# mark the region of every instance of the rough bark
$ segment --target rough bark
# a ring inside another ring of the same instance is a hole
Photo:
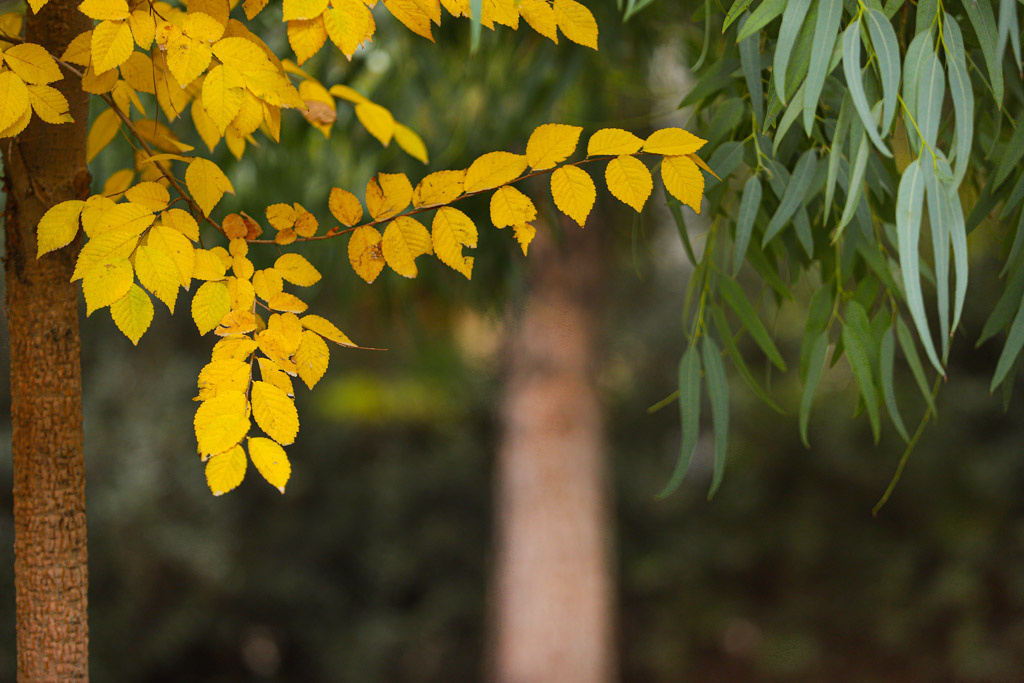
[[[595,384],[595,337],[599,307],[602,264],[597,235],[567,226],[565,245],[556,246],[539,234],[528,257],[531,274],[524,310],[510,338],[503,410],[504,434],[497,461],[497,551],[494,588],[493,678],[499,683],[606,683],[616,678],[613,627],[613,585],[610,566],[609,494],[606,488],[603,419]]]
[[[87,569],[79,324],[77,287],[69,282],[78,245],[36,259],[35,227],[48,207],[69,199],[83,199],[88,195],[89,177],[85,163],[86,126],[88,118],[88,96],[81,91],[79,79],[66,72],[64,79],[54,84],[67,97],[75,122],[54,127],[35,118],[18,138],[0,140],[6,173],[6,306],[10,343],[14,482],[15,568],[18,680],[23,683],[88,680]],[[39,13],[26,17],[25,40],[42,45],[58,57],[74,36],[91,28],[92,22],[76,10],[77,1],[50,0]]]

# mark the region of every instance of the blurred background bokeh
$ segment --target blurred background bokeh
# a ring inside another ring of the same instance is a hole
[[[136,349],[116,330],[105,312],[83,319],[92,668],[94,681],[452,682],[481,680],[488,670],[495,566],[495,476],[514,329],[536,277],[510,235],[490,228],[483,201],[468,206],[483,230],[472,282],[434,262],[413,282],[387,272],[370,287],[347,266],[344,239],[302,250],[326,275],[310,297],[312,310],[334,321],[356,341],[386,352],[333,350],[329,373],[317,390],[297,392],[303,429],[290,452],[294,472],[284,497],[251,472],[241,488],[219,499],[209,496],[191,432],[196,373],[208,359],[210,340],[199,338],[183,311],[172,319],[162,309]],[[789,414],[779,416],[734,382],[731,446],[725,482],[713,502],[706,501],[711,444],[701,442],[687,481],[673,497],[655,501],[677,457],[680,435],[675,406],[650,414],[646,409],[674,391],[683,338],[679,315],[689,267],[658,188],[642,220],[600,195],[592,230],[600,294],[595,294],[592,379],[604,418],[613,558],[614,643],[621,681],[1012,681],[1024,678],[1024,407],[1016,396],[1007,408],[987,391],[998,343],[971,349],[988,308],[968,309],[938,405],[940,421],[926,430],[892,499],[876,518],[870,513],[898,463],[902,444],[891,430],[874,446],[844,362],[826,374],[812,419],[810,451],[799,444],[795,412],[800,390],[794,372],[770,378],[771,392]],[[520,150],[533,127],[551,121],[643,131],[659,125],[701,125],[676,108],[689,84],[685,65],[697,59],[704,26],[668,3],[656,3],[623,25],[610,2],[593,8],[602,28],[600,53],[550,43],[526,30],[486,32],[479,52],[469,54],[467,22],[447,21],[435,47],[382,19],[376,43],[348,64],[330,49],[305,66],[328,84],[343,82],[358,88],[422,134],[432,155],[429,170],[460,167],[493,148]],[[300,201],[328,224],[325,195],[335,185],[359,192],[374,171],[407,171],[415,180],[428,171],[392,147],[381,149],[343,105],[329,141],[295,114],[285,119],[280,146],[264,140],[239,163],[218,149],[238,192],[226,206],[258,215],[274,201]],[[10,435],[3,434],[0,460],[0,681],[15,680]],[[807,286],[774,322],[785,353],[794,358]],[[537,202],[556,255],[574,244],[548,199]],[[978,263],[970,297],[989,301],[997,285],[993,269]],[[116,144],[95,162],[98,178],[125,165]],[[916,418],[923,410],[907,377],[898,391]],[[285,54],[282,27],[267,23],[277,46]],[[698,246],[703,224],[689,226]],[[767,373],[752,347],[750,362]],[[544,198],[541,182],[527,192]]]

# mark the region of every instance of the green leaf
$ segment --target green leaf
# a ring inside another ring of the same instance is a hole
[[[903,79],[903,101],[906,109],[916,116],[920,77],[924,63],[934,51],[930,32],[926,31],[917,34],[908,47],[904,58]],[[909,148],[916,151],[920,146],[921,142],[914,126],[909,124],[906,127],[908,144]]]
[[[938,8],[938,4],[937,0],[918,0],[917,7],[914,33],[916,35],[930,28],[934,23],[937,16]]]
[[[700,389],[701,370],[700,355],[695,346],[690,346],[683,355],[679,365],[679,403],[682,432],[682,441],[680,453],[669,481],[664,488],[656,497],[660,499],[669,495],[677,489],[683,480],[695,450],[699,431],[701,394]]]
[[[934,150],[942,109],[942,104],[945,94],[945,86],[944,75],[941,65],[934,52],[928,52],[925,56],[919,76],[917,106],[912,112],[924,141],[929,148]]]
[[[806,88],[803,101],[803,123],[806,134],[810,135],[818,102],[826,79],[831,69],[831,58],[837,39],[839,26],[843,8],[843,0],[820,0],[811,50],[811,60],[805,84]]]
[[[962,3],[974,28],[977,39],[983,53],[990,79],[990,84],[997,108],[1002,106],[1004,88],[1002,66],[1002,54],[997,52],[998,44],[998,36],[991,3],[974,0],[968,0]]]
[[[745,258],[756,216],[760,207],[762,196],[762,188],[760,180],[755,174],[749,178],[745,184],[742,194],[736,226],[736,233],[733,263],[733,273],[738,272]]]
[[[827,333],[822,331],[815,339],[808,357],[806,376],[801,397],[799,417],[799,429],[801,439],[806,448],[810,447],[807,433],[811,408],[815,391],[824,369],[825,359],[829,341]]]
[[[1017,125],[1009,141],[1003,148],[1003,154],[997,167],[992,182],[992,189],[996,190],[1008,176],[1010,172],[1017,169],[1024,154],[1024,125]]]
[[[883,10],[884,15],[889,19],[891,19],[901,7],[905,4],[906,0],[886,0]]]
[[[774,364],[782,371],[786,371],[786,365],[764,325],[759,318],[738,284],[729,277],[719,277],[717,283],[720,291],[726,302],[738,316],[750,335],[769,359]]]
[[[954,187],[959,187],[968,167],[974,130],[974,93],[966,70],[965,51],[961,31],[953,17],[945,12],[943,24],[943,39],[950,90],[955,116],[955,132],[956,136],[954,176]]]
[[[702,352],[707,388],[710,402],[714,435],[714,461],[712,481],[707,498],[712,498],[720,486],[724,473],[727,451],[729,419],[729,393],[727,380],[719,349],[709,335],[705,335],[703,339]]]
[[[756,125],[758,129],[764,124],[764,116],[763,87],[761,77],[761,67],[759,47],[759,36],[756,31],[749,37],[739,42],[739,50],[742,69],[750,97]]]
[[[890,417],[897,432],[905,442],[909,442],[909,435],[901,415],[896,399],[894,387],[894,380],[895,366],[894,362],[895,352],[895,335],[893,330],[890,326],[883,335],[880,350],[880,375],[884,400]]]
[[[773,74],[775,78],[776,93],[782,103],[786,104],[786,70],[794,44],[802,26],[811,4],[811,0],[789,0],[785,4],[781,25],[777,35],[773,65]]]
[[[852,115],[852,101],[847,91],[841,104],[831,146],[825,188],[824,213],[823,222],[827,221],[832,204],[836,182],[842,158],[842,147],[851,125]]]
[[[475,53],[479,47],[482,23],[482,10],[483,0],[470,0],[471,26],[471,43],[470,47],[471,53]]]
[[[850,159],[851,173],[847,189],[846,200],[842,214],[833,241],[837,240],[842,233],[845,227],[853,217],[858,205],[865,196],[862,190],[863,181],[869,154],[867,133],[858,120],[851,122],[852,133],[850,139]]]
[[[868,347],[872,342],[867,315],[863,307],[857,301],[850,301],[846,307],[846,323],[843,328],[842,335],[846,355],[866,408],[871,425],[874,441],[878,442],[880,434],[880,414],[876,387],[873,378]]]
[[[1024,171],[1018,177],[1017,181],[1014,185],[1007,198],[1002,211],[999,216],[1000,220],[1006,220],[1024,197]]]
[[[951,221],[949,225],[950,236],[954,257],[955,284],[954,295],[954,312],[951,330],[954,331],[958,328],[966,298],[968,284],[969,266],[967,234],[963,211],[956,185],[951,181],[942,181],[941,185],[945,191],[946,200]]]
[[[679,234],[685,251],[693,267],[697,265],[697,260],[691,243],[686,225],[681,210],[679,201],[671,201],[672,197],[667,203],[667,205],[676,225]]]
[[[921,288],[918,247],[919,242],[924,194],[923,174],[920,167],[920,159],[916,159],[908,165],[901,177],[896,204],[896,218],[900,263],[908,306],[922,343],[931,362],[941,374],[945,374],[937,356],[930,334]]]
[[[849,91],[856,110],[872,142],[879,151],[888,158],[893,156],[879,136],[876,124],[871,114],[871,109],[868,104],[861,76],[860,57],[861,40],[860,35],[860,19],[852,21],[843,34],[843,65]]]
[[[814,180],[817,167],[817,151],[812,148],[804,151],[797,163],[792,176],[786,186],[778,208],[766,228],[762,242],[762,247],[771,241],[789,221],[792,216],[802,205],[805,197]]]
[[[752,14],[740,30],[736,40],[739,42],[759,31],[770,22],[782,13],[786,4],[786,0],[764,0]]]
[[[881,127],[883,134],[890,130],[897,108],[900,77],[900,55],[896,35],[888,18],[882,12],[875,9],[869,9],[865,14],[872,45],[877,59],[881,80],[884,102]]]
[[[998,37],[997,53],[1001,59],[1004,53],[1007,40],[1011,43],[1015,63],[1020,73],[1022,61],[1018,18],[1015,0],[1000,0],[998,23]]]
[[[761,386],[754,377],[737,346],[721,306],[710,306],[715,325],[726,351],[740,375],[751,390],[759,399],[779,414],[785,414],[785,412],[770,396]]]
[[[752,2],[752,0],[735,0],[734,2],[728,11],[724,20],[722,32],[725,33],[729,26],[739,18]]]
[[[1000,330],[1008,324],[1013,314],[1017,309],[1024,295],[1024,267],[1016,263],[1005,289],[993,308],[991,313],[985,324],[976,344],[976,348],[992,337]]]
[[[949,323],[949,265],[950,229],[952,221],[948,199],[940,185],[932,164],[926,163],[922,166],[929,217],[937,298],[942,356],[944,361],[948,356],[950,330]]]
[[[932,414],[937,416],[937,412],[921,360],[917,352],[913,337],[909,329],[901,317],[897,317],[896,325],[897,329],[897,337],[905,358],[917,385]]]
[[[1009,371],[1014,365],[1021,350],[1024,346],[1024,301],[1022,301],[1007,335],[1007,339],[997,364],[990,386],[990,392],[994,391],[997,386],[1002,383]]]
[[[778,125],[775,132],[772,150],[773,155],[777,155],[779,146],[785,138],[786,134],[799,116],[802,111],[806,84],[802,83],[790,101],[784,112],[783,116]]]
[[[1000,273],[1000,277],[1004,277],[1011,264],[1016,263],[1022,246],[1024,246],[1024,209],[1022,209],[1016,228],[1013,242],[1005,263]]]

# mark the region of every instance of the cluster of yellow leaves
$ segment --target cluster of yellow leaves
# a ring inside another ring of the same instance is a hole
[[[68,103],[63,94],[48,84],[62,79],[61,71],[55,59],[40,45],[29,43],[20,43],[3,47],[4,43],[0,45],[0,138],[12,137],[20,133],[28,125],[33,111],[43,121],[53,124],[71,122]],[[7,28],[12,22],[8,18],[1,26]]]
[[[706,141],[680,128],[661,128],[644,140],[625,130],[609,128],[596,131],[587,142],[587,160],[559,166],[575,152],[583,128],[564,124],[545,124],[532,131],[524,155],[501,151],[484,154],[463,170],[446,170],[429,174],[414,187],[404,174],[379,174],[368,183],[364,199],[372,220],[360,225],[364,209],[355,195],[338,187],[332,190],[328,209],[351,233],[348,248],[349,261],[358,275],[371,283],[387,265],[398,274],[411,278],[418,274],[415,258],[433,253],[440,261],[470,279],[474,258],[463,253],[463,249],[477,247],[478,228],[467,214],[447,205],[459,198],[494,190],[490,198],[490,219],[496,228],[511,227],[525,255],[537,229],[531,223],[538,217],[534,201],[509,183],[552,169],[550,187],[556,207],[583,227],[597,196],[593,179],[579,164],[609,157],[604,177],[610,194],[640,213],[653,189],[653,174],[636,155],[641,153],[659,160],[662,180],[667,192],[699,213],[705,183],[701,169],[709,170],[696,153]],[[413,216],[436,208],[430,229]],[[387,222],[383,234],[374,226]]]

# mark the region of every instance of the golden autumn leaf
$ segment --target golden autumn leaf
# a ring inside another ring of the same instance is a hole
[[[193,298],[191,308],[192,317],[201,335],[204,335],[214,329],[219,323],[230,311],[230,297],[227,286],[221,282],[206,282],[198,288]]]
[[[464,192],[469,193],[490,189],[504,185],[518,178],[527,167],[527,156],[501,151],[484,154],[474,161],[466,171],[464,182]]]
[[[281,292],[283,287],[283,277],[272,268],[259,270],[255,272],[252,279],[252,283],[254,287],[255,294],[264,301],[268,301],[273,296]]]
[[[355,347],[357,346],[338,328],[334,324],[322,317],[313,314],[304,316],[300,319],[301,325],[305,328],[314,332],[326,339],[344,346]]]
[[[255,331],[257,327],[257,323],[255,315],[251,310],[232,310],[221,319],[214,331],[217,336],[224,337],[235,336],[247,334]]]
[[[261,437],[250,437],[247,442],[251,459],[258,472],[263,476],[266,481],[276,488],[283,494],[291,473],[291,465],[283,448],[273,440]]]
[[[85,0],[78,5],[78,10],[90,18],[98,21],[124,19],[128,18],[129,14],[129,7],[126,0]]]
[[[640,151],[645,141],[628,131],[615,128],[607,128],[596,131],[588,141],[587,156],[604,155],[624,155],[633,154]]]
[[[243,480],[247,466],[247,462],[244,451],[240,445],[235,445],[227,451],[214,455],[207,460],[205,474],[208,486],[214,496],[219,496],[236,488]]]
[[[431,235],[419,221],[407,216],[399,216],[386,227],[382,240],[382,253],[387,264],[400,275],[409,278],[415,278],[418,273],[415,260],[418,256],[431,253]]]
[[[299,428],[299,421],[298,414],[293,401],[278,387],[264,381],[253,381],[251,389],[251,401],[253,417],[258,425],[268,436],[281,445],[288,445],[294,442]]]
[[[139,241],[139,236],[135,234],[121,231],[106,233],[88,241],[79,253],[74,272],[72,276],[72,281],[82,279],[94,270],[126,259],[131,255]]]
[[[283,11],[282,20],[288,22],[295,20],[306,20],[316,18],[328,8],[328,0],[284,0],[282,7]]]
[[[405,174],[399,173],[394,174],[380,173],[368,182],[366,193],[366,201],[368,210],[375,221],[381,221],[398,214],[408,206],[412,198],[413,190],[411,184]]]
[[[233,337],[223,338],[215,344],[211,356],[211,360],[234,359],[243,360],[249,358],[252,353],[257,347],[257,343],[252,338],[244,337]]]
[[[314,19],[300,20],[292,20],[287,22],[287,35],[289,43],[296,56],[297,62],[301,65],[318,52],[324,45],[328,36],[322,17],[317,15]]]
[[[221,358],[214,359],[200,370],[197,382],[198,394],[197,400],[204,401],[214,397],[219,393],[229,391],[246,392],[250,378],[250,363],[238,358]]]
[[[154,315],[154,309],[150,296],[137,285],[132,283],[128,292],[122,298],[110,305],[110,313],[113,321],[118,328],[135,346],[150,325]]]
[[[434,42],[432,34],[430,18],[415,0],[383,0],[384,5],[391,14],[414,33]]]
[[[332,8],[325,11],[322,16],[325,28],[330,39],[349,60],[363,42],[372,38],[375,31],[375,23],[369,8],[360,0],[334,0]]]
[[[274,271],[286,281],[299,286],[310,286],[321,280],[321,275],[311,263],[303,255],[292,253],[287,253],[280,256],[274,264]]]
[[[639,213],[642,209],[653,188],[653,182],[650,172],[642,162],[630,155],[621,155],[609,161],[606,169],[605,176],[609,191],[618,199],[625,203]]]
[[[475,248],[477,244],[477,230],[475,225],[465,213],[451,207],[442,207],[437,210],[434,217],[431,230],[432,244],[434,252],[443,263],[471,280],[474,258],[463,255],[462,250],[463,246]]]
[[[344,225],[350,227],[355,225],[362,219],[363,213],[363,208],[357,197],[352,193],[340,188],[335,187],[330,191],[328,207],[334,217]]]
[[[207,159],[195,158],[188,166],[185,177],[188,189],[195,201],[206,215],[210,213],[226,192],[234,194],[234,189],[229,179],[217,165]]]
[[[355,109],[356,116],[370,134],[385,146],[389,144],[394,134],[395,128],[395,121],[390,111],[379,105],[368,101],[356,104]]]
[[[521,0],[519,4],[519,12],[522,17],[536,32],[557,44],[557,20],[553,7],[543,0]]]
[[[152,228],[147,235],[147,245],[160,250],[169,256],[177,268],[181,286],[186,289],[190,287],[192,278],[196,269],[197,253],[186,235],[175,229],[162,224]]]
[[[650,135],[644,143],[643,151],[665,155],[684,155],[694,153],[704,145],[706,141],[681,128],[665,128],[656,131]]]
[[[46,84],[63,79],[59,66],[52,56],[42,46],[31,43],[20,43],[12,46],[3,51],[3,62],[27,84]]]
[[[37,229],[37,241],[38,247],[37,258],[45,254],[70,244],[78,233],[80,225],[80,216],[85,202],[80,200],[68,200],[55,205],[46,211],[40,220]]]
[[[322,378],[328,368],[330,352],[328,346],[318,334],[307,330],[303,332],[301,341],[295,353],[294,358],[299,376],[310,390]]]
[[[396,122],[394,128],[394,139],[403,150],[409,155],[425,164],[429,161],[428,153],[424,142],[416,132],[400,123]]]
[[[662,178],[666,189],[670,194],[692,208],[699,215],[705,182],[702,172],[689,156],[666,156],[663,161],[661,167]]]
[[[498,229],[528,223],[537,217],[536,207],[530,198],[514,187],[506,185],[497,189],[491,197],[490,206],[490,214],[492,222]]]
[[[167,251],[156,246],[140,246],[136,252],[135,259],[135,268],[140,284],[165,304],[168,308],[173,315],[178,289],[181,283],[181,274],[176,264]]]
[[[261,379],[281,389],[288,397],[294,397],[294,390],[291,377],[286,373],[275,363],[267,358],[258,357],[257,360],[260,370]]]
[[[423,178],[414,190],[412,201],[414,206],[418,208],[429,206],[444,205],[449,203],[463,194],[466,171],[462,170],[445,170],[432,173]]]
[[[575,166],[565,166],[555,170],[551,177],[551,190],[556,207],[583,227],[596,199],[596,188],[593,181],[587,172]]]
[[[514,234],[517,241],[519,243],[524,255],[527,255],[529,246],[536,234],[536,229],[532,224],[513,225]]]
[[[553,5],[557,26],[570,41],[597,50],[598,46],[598,26],[592,14],[588,8],[575,0],[554,0]]]
[[[223,65],[218,65],[209,71],[203,81],[202,90],[202,102],[205,112],[217,127],[219,134],[223,136],[228,126],[240,111],[244,100],[244,80],[238,71]]]
[[[0,130],[6,129],[19,120],[25,112],[30,112],[30,104],[27,86],[23,80],[11,70],[0,71]]]
[[[129,187],[134,176],[134,171],[131,169],[122,169],[110,175],[104,183],[102,194],[116,201],[120,198]],[[147,209],[145,209],[147,213],[152,213]]]
[[[117,261],[103,264],[89,271],[82,279],[82,291],[87,305],[87,316],[98,309],[108,306],[127,294],[133,281],[133,269],[128,259],[124,258]]]
[[[577,145],[583,127],[553,123],[539,126],[532,133],[527,143],[526,152],[527,161],[530,167],[535,170],[543,170],[554,167],[572,155]]]
[[[255,302],[256,295],[254,286],[250,280],[237,277],[230,277],[225,280],[229,293],[232,311],[240,310],[251,311]]]
[[[302,313],[308,308],[307,304],[294,295],[286,292],[279,292],[270,298],[267,302],[267,306],[272,310],[296,313]]]
[[[141,182],[126,190],[125,197],[132,202],[143,206],[152,211],[159,211],[165,209],[170,201],[170,196],[165,186],[155,182]],[[187,215],[187,213],[179,209],[171,209]],[[166,221],[166,214],[163,219]],[[196,224],[193,218],[192,223]],[[198,226],[196,230],[198,236]]]

